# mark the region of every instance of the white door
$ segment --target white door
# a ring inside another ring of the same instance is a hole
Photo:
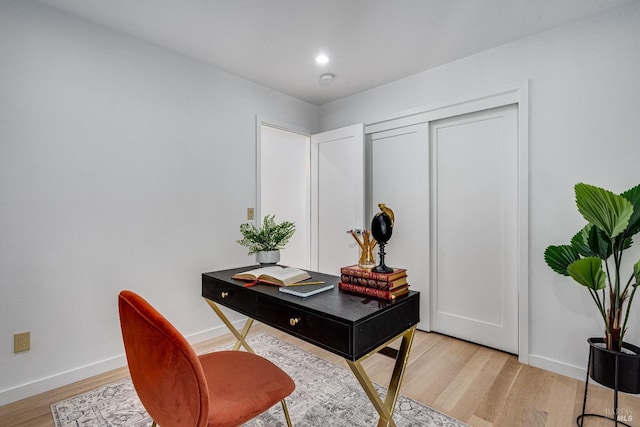
[[[281,253],[281,264],[306,269],[310,269],[310,181],[309,177],[310,161],[310,136],[288,131],[278,128],[260,124],[257,155],[258,197],[258,211],[256,215],[256,224],[261,225],[264,215],[275,215],[276,222],[289,221],[295,222],[296,232]]]
[[[358,262],[358,246],[347,231],[356,228],[362,228],[364,216],[364,129],[362,124],[358,124],[317,134],[311,136],[311,268],[316,271],[337,275],[341,267]]]
[[[518,353],[518,148],[517,107],[514,105],[431,122],[431,221],[431,330],[443,333],[513,353]]]
[[[370,165],[370,204],[367,216],[369,220],[379,211],[378,204],[383,203],[393,210],[395,219],[392,235],[385,248],[385,262],[387,266],[407,269],[408,281],[411,289],[428,293],[429,276],[428,267],[429,224],[428,195],[429,181],[428,164],[428,123],[369,134],[367,140],[371,158]],[[370,223],[365,226],[370,228]]]

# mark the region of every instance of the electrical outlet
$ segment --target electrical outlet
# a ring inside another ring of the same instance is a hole
[[[254,208],[247,208],[247,220],[254,220]]]
[[[14,334],[14,353],[24,352],[30,350],[30,331],[22,332],[23,333]]]

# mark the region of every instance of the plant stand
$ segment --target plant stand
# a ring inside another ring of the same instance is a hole
[[[618,414],[618,392],[621,391],[634,394],[638,394],[638,380],[631,384],[620,384],[620,376],[628,378],[628,369],[635,370],[637,379],[640,375],[640,370],[638,370],[638,364],[640,360],[639,348],[623,342],[623,348],[628,348],[637,354],[628,354],[620,352],[608,350],[599,347],[595,344],[603,344],[605,339],[599,338],[590,338],[588,340],[590,347],[584,393],[582,413],[576,418],[577,426],[583,427],[584,417],[596,417],[609,420],[614,421],[615,426],[622,425],[628,427],[633,427],[625,421],[625,415]],[[608,388],[612,388],[614,393],[614,401],[613,416],[590,413],[585,413],[587,400],[589,378],[592,377],[598,382]],[[598,361],[593,361],[595,352],[604,353],[606,358],[604,365],[605,369],[610,368],[610,363],[613,359],[614,371],[613,379],[608,378],[608,381],[598,381],[598,375],[602,375],[603,366],[598,366]]]

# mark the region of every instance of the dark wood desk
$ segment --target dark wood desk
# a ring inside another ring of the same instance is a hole
[[[244,282],[230,278],[235,274],[255,268],[254,266],[232,269],[202,274],[202,295],[237,339],[234,349],[244,347],[249,351],[253,351],[245,340],[254,319],[318,346],[343,357],[356,376],[381,417],[379,426],[395,426],[392,415],[409,354],[419,315],[419,293],[414,291],[391,302],[343,292],[338,289],[338,277],[309,271],[313,281],[322,281],[335,284],[334,289],[304,298],[280,293],[277,286],[265,285],[244,287]],[[402,338],[385,402],[380,399],[361,364],[369,356],[379,351],[398,338]],[[243,329],[238,332],[216,304],[227,307],[249,317]]]

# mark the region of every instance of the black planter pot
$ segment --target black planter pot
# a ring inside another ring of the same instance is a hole
[[[619,391],[632,394],[640,394],[640,348],[631,344],[623,343],[623,348],[631,352],[619,352],[606,349],[603,338],[589,338],[591,365],[590,363],[589,375],[593,380],[609,388]],[[617,371],[618,375],[617,388],[616,385],[616,358],[618,363]]]
[[[576,420],[578,427],[582,427],[586,417],[596,417],[613,421],[616,426],[620,425],[631,427],[626,421],[632,421],[628,414],[620,414],[618,406],[618,392],[620,391],[632,394],[640,394],[640,348],[627,343],[623,343],[623,351],[614,351],[606,349],[603,338],[589,338],[588,342],[590,346],[589,358],[586,377],[582,413]],[[605,415],[601,414],[586,413],[589,378],[613,390],[614,394],[614,406],[613,411]]]

